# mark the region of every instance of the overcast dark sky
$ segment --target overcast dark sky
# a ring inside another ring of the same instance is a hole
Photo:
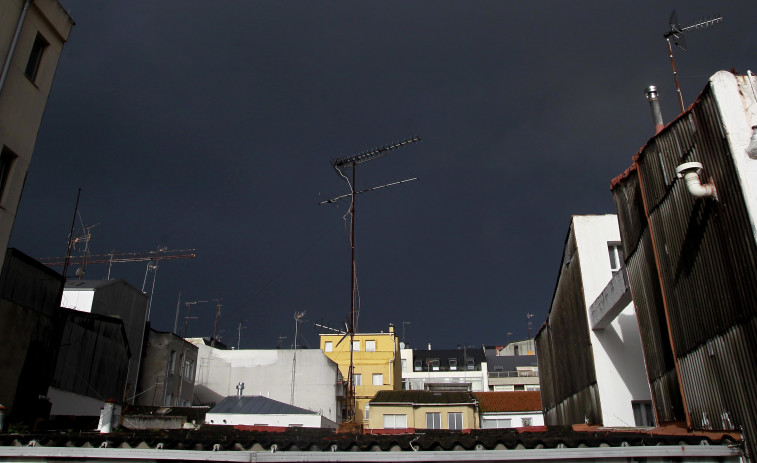
[[[414,347],[496,344],[527,336],[527,313],[534,313],[533,334],[540,327],[549,308],[571,214],[615,213],[608,186],[653,132],[644,90],[649,83],[659,86],[666,122],[679,113],[664,35],[674,7],[683,26],[706,15],[724,15],[724,24],[687,35],[688,52],[674,51],[685,102],[690,104],[716,70],[734,68],[743,73],[755,66],[754,2],[748,1],[523,2],[505,1],[119,1],[61,0],[76,22],[61,58],[32,161],[11,243],[34,258],[64,256],[77,190],[82,187],[80,213],[85,225],[95,225],[89,251],[98,253],[196,248],[197,259],[162,262],[157,274],[152,321],[158,330],[172,330],[179,291],[183,302],[222,297],[222,340],[236,346],[238,322],[245,319],[241,347],[272,348],[283,335],[286,347],[294,340],[294,312],[306,311],[303,333],[310,346],[318,347],[314,321],[336,326],[347,320],[349,309],[349,243],[344,218],[349,202],[319,207],[317,202],[350,191],[328,161],[417,135],[424,140],[358,167],[358,189],[416,176],[422,180],[358,196],[356,225],[361,331],[380,331],[393,322]],[[191,336],[212,335],[214,307],[200,303],[188,328]],[[144,262],[113,265],[112,274],[141,288],[145,273]],[[107,265],[88,266],[88,279],[105,279]]]

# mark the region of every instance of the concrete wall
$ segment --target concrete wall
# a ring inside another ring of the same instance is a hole
[[[651,400],[641,347],[641,341],[633,304],[629,304],[607,328],[600,330],[589,330],[593,353],[602,413],[602,424],[606,426],[635,426],[635,421],[631,404],[632,400]],[[573,223],[580,261],[585,302],[587,309],[600,294],[612,277],[607,244],[621,242],[616,215],[598,215],[596,216],[574,216]]]
[[[0,91],[0,148],[12,151],[17,157],[11,166],[4,191],[0,192],[0,250],[5,250],[8,244],[45,106],[63,46],[73,25],[73,21],[61,6],[57,0],[34,0],[29,8],[18,39],[4,86]],[[9,57],[8,53],[22,12],[24,0],[5,0],[0,3],[0,70]],[[38,33],[49,43],[43,54],[34,83],[24,74],[35,39]]]
[[[198,347],[173,333],[150,330],[141,369],[140,382],[135,402],[139,405],[166,406],[190,406],[194,399],[194,384],[197,366]]]
[[[294,350],[221,350],[205,345],[201,339],[188,339],[199,348],[195,384],[195,395],[197,404],[217,403],[226,397],[236,395],[236,385],[241,382],[245,383],[244,395],[260,395],[289,404],[317,412],[332,421],[338,422],[339,412],[337,402],[337,365],[326,357],[320,350],[310,349],[297,349],[294,397],[295,402],[291,403],[292,384],[292,373]]]

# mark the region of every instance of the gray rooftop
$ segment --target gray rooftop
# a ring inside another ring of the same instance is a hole
[[[314,415],[318,413],[312,411],[291,405],[261,396],[229,396],[224,399],[207,413],[255,414],[274,414],[278,415],[287,414],[305,414]]]

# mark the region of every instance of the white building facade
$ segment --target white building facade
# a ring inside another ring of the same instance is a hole
[[[653,424],[651,417],[651,396],[647,380],[638,325],[625,274],[619,228],[616,215],[573,216],[564,252],[557,286],[547,321],[537,335],[536,341],[543,406],[546,424],[573,424],[586,422],[608,426],[648,426]]]
[[[333,422],[339,422],[340,415],[336,397],[342,393],[342,386],[338,384],[338,366],[319,349],[308,349],[286,350],[282,349],[262,350],[253,349],[225,350],[207,346],[203,340],[198,338],[189,338],[188,340],[199,348],[198,353],[194,392],[196,404],[218,403],[226,397],[238,395],[238,388],[243,386],[242,394],[262,396],[281,402],[313,411]]]

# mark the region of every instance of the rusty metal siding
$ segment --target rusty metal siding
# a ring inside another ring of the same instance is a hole
[[[682,418],[674,399],[678,395],[684,398],[688,413],[687,419],[693,429],[733,430],[743,426],[748,441],[757,438],[757,317],[757,249],[738,174],[712,90],[708,85],[693,106],[646,145],[635,159],[635,175],[627,175],[613,183],[613,196],[618,207],[621,232],[628,252],[627,263],[656,410],[662,422],[665,417]],[[713,181],[717,189],[717,199],[693,197],[675,173],[676,166],[689,161],[699,161],[704,165],[703,182]],[[642,193],[646,201],[645,210],[652,230],[642,231],[629,199]],[[669,352],[674,353],[681,378],[676,377],[675,365],[669,361]]]
[[[535,338],[539,362],[543,409],[546,423],[550,425],[584,423],[587,419],[592,423],[601,423],[601,412],[596,382],[596,375],[590,341],[587,313],[583,295],[583,285],[580,268],[579,256],[571,227],[566,244],[563,261],[559,272],[557,284],[547,321]]]
[[[627,257],[627,270],[631,284],[631,289],[638,321],[652,397],[657,410],[657,420],[662,423],[676,421],[685,419],[681,394],[679,388],[672,349],[669,342],[668,329],[662,299],[662,293],[656,268],[651,236],[648,229],[641,235],[634,252]]]

